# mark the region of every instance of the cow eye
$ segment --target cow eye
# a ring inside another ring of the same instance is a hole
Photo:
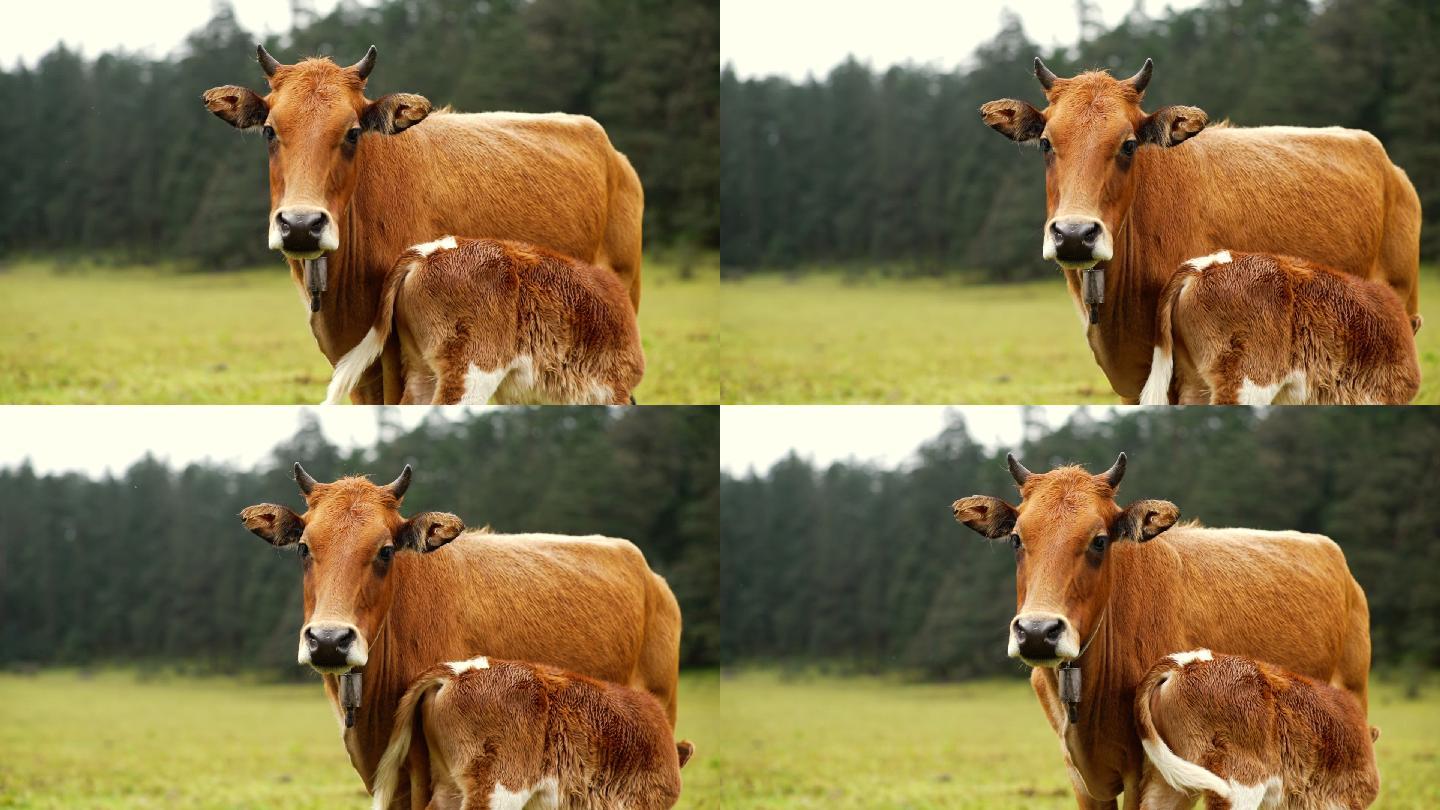
[[[273,127],[267,124],[265,124],[262,130],[263,135],[266,140],[273,142],[276,137],[276,133]]]
[[[1093,538],[1089,546],[1090,551],[1097,553],[1103,553],[1108,545],[1109,538],[1102,534]]]
[[[353,127],[346,132],[345,141],[351,145],[357,144],[362,130],[358,127]]]
[[[302,560],[307,560],[310,556],[310,550],[307,543],[301,542],[298,546],[298,553]]]
[[[1127,158],[1133,156],[1138,148],[1138,141],[1134,139],[1129,139],[1122,144],[1121,151]]]
[[[1022,547],[1022,543],[1018,533],[1012,533],[1009,538],[1012,549],[1019,551]]]
[[[1051,142],[1047,138],[1041,137],[1039,145],[1042,153],[1047,153],[1051,152],[1052,148]]]
[[[393,558],[395,551],[394,545],[385,545],[380,548],[377,557],[380,562],[388,564]]]

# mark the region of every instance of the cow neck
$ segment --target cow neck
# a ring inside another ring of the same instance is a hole
[[[328,255],[328,289],[320,295],[320,311],[310,313],[302,263],[291,259],[292,279],[299,289],[306,305],[311,330],[322,352],[333,365],[362,340],[372,325],[380,302],[387,265],[366,255],[365,231],[352,201],[342,217],[341,247]]]
[[[1103,797],[1110,793],[1123,773],[1124,762],[1107,759],[1117,750],[1112,743],[1123,730],[1116,727],[1131,713],[1115,703],[1115,696],[1119,693],[1113,656],[1116,652],[1116,630],[1122,623],[1111,605],[1107,605],[1101,614],[1104,618],[1078,662],[1082,672],[1081,699],[1077,712],[1078,720],[1072,725],[1065,714],[1065,707],[1059,703],[1058,678],[1055,669],[1044,669],[1044,677],[1060,709],[1063,744],[1077,772],[1084,781],[1092,796]]]
[[[408,684],[392,657],[395,646],[388,643],[389,618],[388,614],[368,649],[368,658],[363,677],[361,703],[355,714],[355,723],[352,728],[344,729],[344,711],[341,707],[337,676],[324,675],[326,693],[340,720],[343,740],[353,766],[361,776],[368,789],[372,787],[374,774],[393,727],[394,713]]]
[[[1155,312],[1167,276],[1148,272],[1138,259],[1139,241],[1133,238],[1132,223],[1135,205],[1113,234],[1113,259],[1100,265],[1105,269],[1104,302],[1098,309],[1098,324],[1088,324],[1088,307],[1084,304],[1081,271],[1064,269],[1068,290],[1078,309],[1093,356],[1115,392],[1129,404],[1136,404],[1148,373],[1154,342]],[[1143,183],[1145,178],[1139,177],[1135,182]]]

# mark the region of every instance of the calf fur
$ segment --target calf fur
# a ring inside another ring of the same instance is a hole
[[[681,789],[680,770],[694,752],[688,740],[675,743],[665,709],[648,693],[543,666],[482,657],[433,667],[416,678],[397,708],[394,729],[374,779],[373,808],[388,808],[403,762],[410,761],[412,803],[430,810],[529,808],[556,810],[665,810],[677,803]]]
[[[1346,275],[1295,257],[1223,251],[1187,262],[1170,278],[1159,300],[1152,366],[1140,400],[1142,404],[1391,404],[1406,404],[1418,393],[1420,375],[1410,318],[1396,293],[1383,283]]]
[[[346,397],[383,348],[393,328],[399,335],[403,381],[402,404],[483,404],[492,400],[504,404],[629,404],[645,369],[635,314],[623,282],[612,272],[532,245],[489,239],[460,239],[448,236],[406,250],[388,273],[378,313],[366,338],[337,362],[325,403],[334,404]]]
[[[1245,657],[1214,654],[1204,649],[1169,655],[1151,669],[1137,691],[1135,705],[1138,730],[1147,758],[1140,805],[1148,810],[1177,810],[1191,807],[1196,794],[1204,794],[1209,810],[1363,810],[1374,802],[1380,786],[1372,747],[1380,732],[1367,724],[1364,711],[1352,695],[1321,682]]]

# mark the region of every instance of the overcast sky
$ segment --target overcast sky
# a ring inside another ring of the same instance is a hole
[[[320,408],[273,406],[147,406],[116,407],[70,406],[5,406],[0,424],[0,468],[13,467],[28,457],[38,472],[80,471],[97,477],[108,471],[119,474],[148,452],[177,466],[207,459],[248,469],[267,457],[275,445],[293,436],[305,412],[317,415],[328,441],[343,447],[370,446],[378,436],[377,409],[356,407]],[[389,408],[387,417],[409,429],[421,423],[431,408]],[[437,409],[434,418],[454,419],[466,409],[458,407]]]
[[[732,63],[742,77],[778,74],[801,80],[810,72],[820,77],[851,54],[877,68],[908,62],[949,69],[964,61],[979,44],[991,39],[999,29],[1002,8],[1008,8],[1019,14],[1029,38],[1044,46],[1074,44],[1079,32],[1072,0],[886,0],[882,2],[834,2],[830,0],[722,0],[721,64]],[[1136,0],[1094,0],[1106,28],[1117,24],[1135,6]],[[1162,17],[1167,7],[1183,10],[1199,4],[1198,0],[1143,0],[1145,10],[1151,17]]]
[[[91,58],[118,47],[162,58],[182,42],[187,35],[211,18],[215,4],[206,0],[46,0],[5,0],[0,25],[0,66],[13,67],[18,58],[32,67],[38,58],[62,40]],[[239,23],[249,31],[260,34],[285,32],[291,28],[291,0],[235,0],[233,4]],[[311,7],[322,16],[336,6],[338,0],[310,0]],[[361,5],[373,5],[375,0],[367,0]]]
[[[792,450],[822,465],[850,459],[894,466],[907,460],[922,443],[937,436],[946,424],[948,414],[962,414],[972,437],[992,449],[1017,443],[1022,437],[1021,410],[1010,406],[977,406],[959,407],[893,406],[750,406],[721,408],[721,467],[732,474],[741,476],[751,469],[761,473]],[[1063,424],[1077,408],[1072,406],[1051,406],[1036,412],[1053,427]],[[1108,417],[1110,408],[1087,407],[1088,414],[1098,421]]]

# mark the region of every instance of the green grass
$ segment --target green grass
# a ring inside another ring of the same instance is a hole
[[[902,808],[1072,810],[1075,805],[1056,739],[1024,679],[945,685],[914,685],[888,679],[783,678],[771,672],[748,672],[722,682],[721,766],[727,774],[721,786],[725,806],[753,810]],[[1428,810],[1440,805],[1440,695],[1434,691],[1421,702],[1402,701],[1398,687],[1373,682],[1370,721],[1384,731],[1377,748],[1383,786],[1377,810]]]
[[[982,285],[936,280],[889,280],[871,276],[853,279],[830,273],[813,273],[793,280],[777,274],[761,274],[721,284],[721,396],[725,403],[1118,404],[1083,336],[1074,304],[1059,278],[1018,285]],[[1418,335],[1423,384],[1416,403],[1440,404],[1440,269],[1425,266],[1421,275],[1421,308],[1428,324]]]
[[[311,333],[298,294],[283,266],[221,274],[181,273],[158,267],[99,268],[84,265],[60,270],[52,262],[32,261],[9,265],[0,276],[0,403],[56,404],[213,403],[313,404],[321,400],[331,372]],[[673,264],[649,259],[645,265],[641,325],[648,370],[635,398],[643,404],[718,402],[719,372],[716,361],[718,268],[713,256],[700,261],[691,278],[683,278]]]
[[[265,685],[240,679],[166,677],[144,681],[127,672],[105,672],[87,679],[65,670],[28,677],[0,673],[0,807],[70,810],[185,807],[189,810],[252,808],[369,808],[368,797],[339,739],[335,718],[319,684]],[[682,675],[679,735],[695,741],[697,754],[683,772],[686,787],[679,808],[718,808],[717,742],[718,678],[710,672]]]

